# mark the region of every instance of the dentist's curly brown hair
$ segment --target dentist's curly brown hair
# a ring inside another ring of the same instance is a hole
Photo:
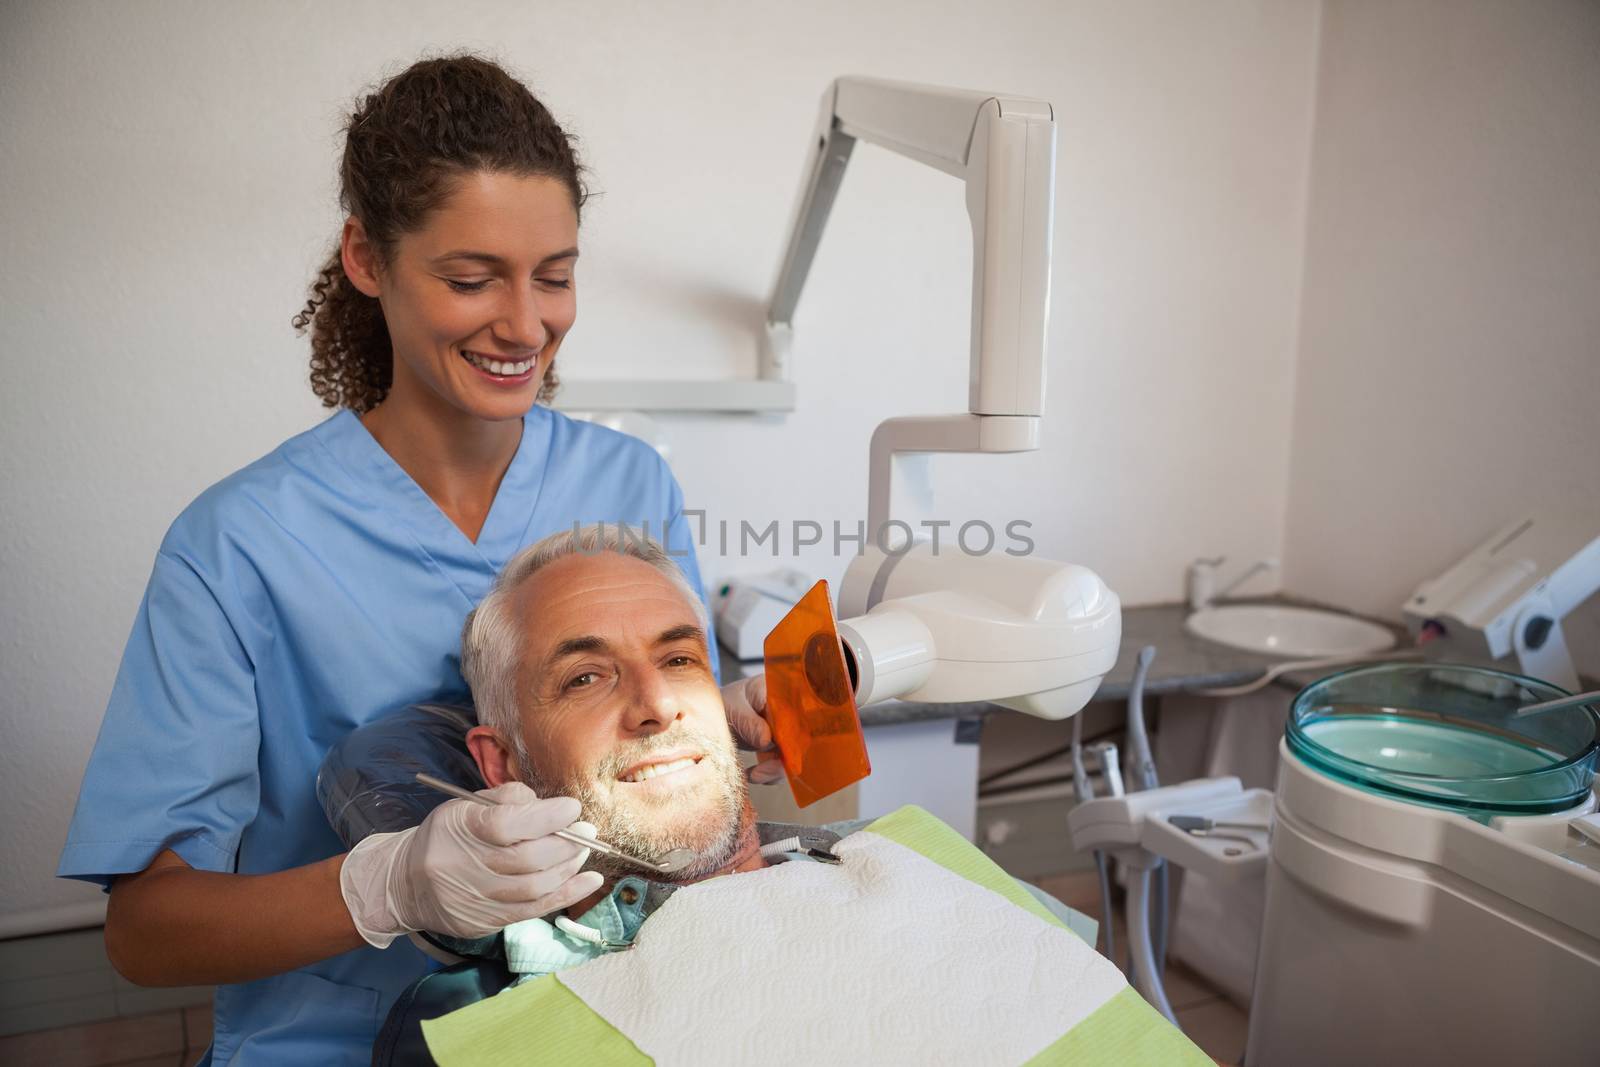
[[[390,262],[398,237],[422,228],[429,214],[443,204],[460,176],[482,171],[558,179],[568,188],[576,212],[588,197],[573,140],[524,85],[496,63],[469,53],[420,60],[360,100],[346,124],[339,202],[346,213],[359,219],[383,263]],[[337,242],[313,283],[305,307],[291,320],[296,330],[311,335],[310,382],[324,406],[366,413],[385,399],[393,380],[393,350],[379,301],[358,291],[345,275]],[[552,363],[541,384],[537,400],[548,403],[559,385]]]

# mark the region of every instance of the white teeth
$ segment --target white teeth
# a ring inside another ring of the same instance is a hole
[[[659,776],[674,773],[694,766],[696,761],[691,758],[684,758],[665,763],[648,765],[624,777],[624,782],[637,783]]]
[[[524,374],[534,366],[534,359],[529,359],[518,362],[505,362],[492,360],[471,352],[464,352],[466,359],[477,367],[497,376],[514,376]]]

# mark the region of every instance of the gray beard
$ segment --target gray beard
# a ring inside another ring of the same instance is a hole
[[[570,796],[581,802],[582,818],[595,826],[599,839],[640,858],[658,863],[675,849],[689,849],[697,855],[694,863],[662,881],[692,882],[717,871],[731,859],[740,842],[744,812],[747,805],[747,785],[738,764],[730,737],[718,738],[680,729],[646,738],[615,751],[588,772],[560,781],[547,778],[535,768],[524,746],[519,745],[517,755],[522,779],[540,796]],[[682,746],[686,740],[694,740],[704,753],[701,763],[712,771],[712,787],[695,796],[696,809],[681,811],[671,805],[684,803],[669,796],[658,803],[617,803],[617,775],[644,756]],[[598,870],[609,879],[647,873],[637,866],[592,853],[585,868]]]

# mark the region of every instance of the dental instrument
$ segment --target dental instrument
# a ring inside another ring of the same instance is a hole
[[[1125,966],[1135,985],[1148,1001],[1172,1022],[1177,1021],[1165,994],[1164,981],[1168,910],[1168,872],[1165,860],[1156,856],[1151,864],[1130,866],[1127,903],[1128,956]],[[1148,673],[1156,653],[1154,646],[1144,646],[1137,655],[1128,699],[1127,738],[1130,758],[1129,769],[1136,790],[1153,790],[1158,784],[1143,712],[1143,695]],[[1103,766],[1108,756],[1112,798],[1124,796],[1126,791],[1118,765],[1118,753],[1115,745],[1108,745],[1109,752],[1102,756]],[[1153,925],[1149,916],[1152,910],[1157,914]]]
[[[1168,817],[1169,823],[1189,833],[1205,833],[1217,828],[1227,828],[1265,831],[1271,828],[1265,823],[1218,820],[1196,815],[1173,815]]]
[[[1249,845],[1253,848],[1259,848],[1260,844],[1253,838],[1245,834],[1226,831],[1208,830],[1190,830],[1190,835],[1197,838],[1220,839],[1238,841]],[[1240,854],[1235,851],[1226,854],[1235,855]]]
[[[1107,959],[1115,959],[1115,945],[1114,924],[1111,920],[1111,892],[1108,856],[1102,850],[1093,850],[1092,854],[1096,866],[1098,883],[1102,905],[1099,924],[1100,950]],[[1073,716],[1071,752],[1072,782],[1076,803],[1081,804],[1094,799],[1095,792],[1084,763],[1082,741],[1082,716]]]
[[[803,855],[827,864],[836,865],[842,863],[842,859],[834,853],[822,848],[805,845],[800,837],[792,836],[762,846],[759,851],[762,857],[767,858],[789,854]]]
[[[1524,706],[1512,713],[1511,718],[1520,719],[1544,713],[1582,705],[1600,704],[1600,690],[1589,691]]]
[[[1094,869],[1101,893],[1101,953],[1109,960],[1117,959],[1117,930],[1114,921],[1110,921],[1110,861],[1102,851],[1094,848]],[[1073,715],[1072,720],[1072,793],[1080,805],[1087,800],[1094,800],[1094,783],[1083,763],[1083,715]]]
[[[697,858],[694,850],[683,848],[670,850],[660,864],[629,854],[607,843],[565,830],[555,830],[552,835],[582,846],[603,855],[663,874],[674,874],[688,867]],[[456,798],[491,807],[498,807],[498,802],[423,772],[419,772],[414,776],[418,782]]]
[[[1127,739],[1130,779],[1135,790],[1158,789],[1159,782],[1146,727],[1143,699],[1148,674],[1156,654],[1155,645],[1145,645],[1137,654],[1128,697],[1127,720]],[[1153,905],[1157,916],[1152,935],[1153,954],[1158,973],[1165,973],[1169,919],[1170,873],[1168,865],[1163,861],[1153,870]]]
[[[1144,715],[1143,698],[1148,673],[1156,654],[1155,646],[1146,645],[1137,653],[1134,672],[1129,691],[1128,702],[1127,745],[1129,754],[1128,765],[1128,776],[1136,790],[1155,788],[1159,784]]]
[[[1270,810],[1270,794],[1263,790],[1242,791],[1238,778],[1205,779],[1113,797],[1101,797],[1075,806],[1068,818],[1074,848],[1105,851],[1128,871],[1127,930],[1131,953],[1130,981],[1156,1011],[1175,1021],[1155,953],[1151,918],[1153,871],[1165,860],[1228,883],[1247,877],[1264,866],[1266,854],[1257,844],[1247,850],[1222,840],[1196,837],[1169,825],[1162,816],[1167,811],[1213,811],[1219,814],[1264,815]]]
[[[1088,747],[1087,751],[1095,756],[1101,768],[1101,775],[1107,785],[1109,796],[1118,797],[1125,795],[1125,785],[1121,774],[1119,750],[1115,743],[1108,741],[1102,741]]]
[[[1106,956],[1115,960],[1115,944],[1110,932],[1111,902],[1109,861],[1112,856],[1124,864],[1128,872],[1127,927],[1129,942],[1125,969],[1131,981],[1145,999],[1170,1020],[1177,1022],[1163,985],[1167,934],[1167,865],[1163,856],[1142,848],[1125,835],[1130,812],[1144,810],[1149,802],[1143,798],[1165,793],[1159,787],[1144,717],[1143,696],[1148,673],[1157,650],[1146,645],[1137,655],[1129,693],[1127,741],[1129,778],[1138,791],[1128,794],[1116,745],[1105,741],[1085,748],[1081,743],[1081,719],[1074,719],[1072,760],[1076,806],[1068,817],[1075,847],[1093,852],[1099,877]],[[1097,756],[1109,796],[1098,799],[1085,770],[1084,751]],[[1199,799],[1212,799],[1215,789],[1198,795],[1192,790],[1187,794]],[[1243,851],[1235,848],[1227,855],[1236,857]]]
[[[1440,634],[1496,659],[1515,653],[1520,674],[1545,680],[1571,692],[1581,688],[1560,620],[1600,590],[1600,514],[1590,509],[1550,510],[1510,523],[1444,573],[1420,584],[1402,608],[1409,630],[1420,638]]]

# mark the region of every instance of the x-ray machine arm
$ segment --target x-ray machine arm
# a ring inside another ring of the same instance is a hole
[[[890,509],[894,457],[905,452],[1017,452],[1037,449],[1043,400],[1054,196],[1054,122],[1049,103],[1025,98],[849,77],[837,79],[825,92],[794,220],[769,307],[766,376],[782,377],[788,355],[793,314],[854,144],[864,139],[962,179],[974,238],[968,411],[962,414],[891,418],[878,426],[871,440],[868,494],[868,548],[849,565],[838,599],[839,631],[854,672],[857,701],[863,705],[896,697],[934,702],[989,700],[1042,717],[1063,718],[1081,710],[1115,662],[1120,636],[1120,600],[1087,568],[1032,557],[954,555],[923,543],[890,550],[883,540]]]
[[[1051,106],[1042,100],[844,76],[825,91],[803,187],[768,311],[768,372],[781,373],[789,355],[793,315],[855,141],[864,139],[962,179],[973,232],[971,338],[968,414],[889,418],[873,434],[870,453],[868,531],[874,536],[888,518],[894,454],[905,452],[1017,452],[1037,449],[1043,399],[1054,196],[1055,130]]]

